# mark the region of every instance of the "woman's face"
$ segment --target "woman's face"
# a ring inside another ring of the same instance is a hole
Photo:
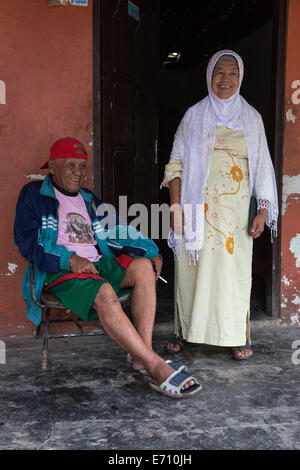
[[[231,97],[238,89],[239,85],[239,70],[238,66],[236,62],[232,60],[224,59],[217,62],[213,71],[211,84],[213,92],[215,93],[215,95],[222,99],[226,99]]]

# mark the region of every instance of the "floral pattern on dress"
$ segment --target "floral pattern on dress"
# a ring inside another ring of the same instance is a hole
[[[208,226],[208,239],[216,238],[212,251],[216,248],[224,248],[231,256],[234,252],[236,235],[242,230],[245,230],[246,226],[239,226],[229,227],[233,225],[229,220],[235,211],[234,206],[230,206],[230,200],[224,200],[224,196],[237,196],[243,199],[248,198],[248,168],[243,170],[241,167],[241,158],[243,158],[240,153],[229,148],[224,137],[217,136],[215,142],[214,151],[222,150],[225,154],[219,169],[219,174],[220,178],[212,185],[206,187],[206,198],[204,208],[204,212],[205,220]],[[214,237],[215,233],[219,233],[221,237]],[[225,233],[225,227],[229,228]],[[220,228],[220,223],[222,226],[222,231]]]

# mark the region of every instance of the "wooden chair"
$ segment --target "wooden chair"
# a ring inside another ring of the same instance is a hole
[[[95,336],[104,334],[104,330],[101,328],[91,332],[85,331],[81,324],[84,321],[74,317],[67,317],[52,319],[50,318],[51,314],[51,309],[57,309],[64,310],[67,314],[71,311],[64,307],[56,297],[48,293],[42,293],[40,302],[37,301],[34,291],[34,267],[32,262],[30,262],[30,289],[32,301],[38,306],[43,309],[44,319],[37,327],[35,331],[35,338],[39,337],[41,326],[44,322],[43,352],[42,350],[42,369],[47,369],[48,361],[48,340],[54,338],[67,338],[85,336]],[[57,323],[60,322],[74,322],[80,332],[78,333],[49,334],[50,323]],[[130,293],[126,293],[119,299],[123,307],[126,307],[129,303]]]

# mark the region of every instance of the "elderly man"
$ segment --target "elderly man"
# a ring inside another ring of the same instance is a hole
[[[64,306],[86,321],[98,318],[109,337],[132,357],[132,366],[134,370],[150,376],[150,387],[169,396],[179,398],[191,396],[200,390],[201,386],[196,379],[183,373],[184,366],[169,361],[165,361],[152,350],[152,336],[156,307],[156,289],[155,283],[161,271],[162,261],[156,246],[151,240],[140,237],[133,240],[129,237],[120,239],[114,237],[113,245],[120,248],[139,249],[144,255],[137,258],[123,253],[116,258],[110,248],[110,231],[101,225],[101,218],[97,216],[96,210],[102,203],[89,189],[80,189],[87,175],[87,153],[83,145],[77,140],[69,137],[57,140],[51,148],[49,160],[41,167],[50,169],[44,181],[32,182],[24,186],[20,194],[17,205],[14,232],[15,241],[21,253],[26,259],[34,262],[36,298],[40,298],[43,289],[56,296]],[[27,317],[37,325],[41,320],[41,310],[30,301],[27,267],[23,285],[23,297],[27,304]],[[131,308],[134,326],[124,312],[118,299],[124,288],[132,288]],[[117,226],[113,235],[119,234]],[[131,232],[127,226],[127,235]]]

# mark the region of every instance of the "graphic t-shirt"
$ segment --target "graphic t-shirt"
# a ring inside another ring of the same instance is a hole
[[[75,251],[77,255],[87,259],[92,262],[98,261],[101,256],[98,252],[96,246],[97,242],[95,240],[90,218],[83,198],[79,192],[77,196],[66,196],[61,192],[54,188],[55,194],[59,202],[58,215],[58,233],[57,244],[66,246],[69,251]]]

